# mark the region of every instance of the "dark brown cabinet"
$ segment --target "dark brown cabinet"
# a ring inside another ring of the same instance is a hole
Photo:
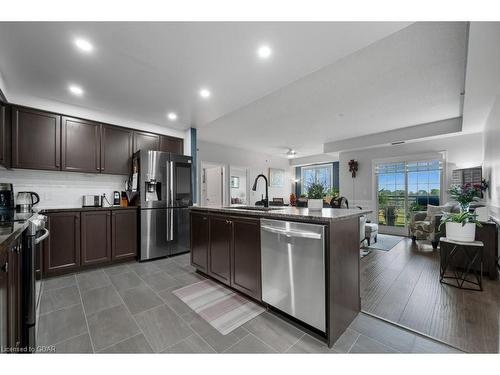
[[[21,289],[21,242],[19,238],[15,243],[10,246],[8,250],[8,268],[7,272],[8,286],[7,292],[8,298],[7,307],[8,305],[8,313],[7,317],[8,323],[7,327],[8,333],[8,347],[15,348],[19,347],[21,339],[22,320]]]
[[[81,265],[97,264],[111,261],[111,211],[90,211],[81,213]]]
[[[133,151],[134,153],[140,150],[152,150],[159,151],[159,140],[160,136],[156,134],[143,132],[134,131],[133,138]]]
[[[0,103],[0,165],[7,167],[11,167],[11,131],[10,112],[10,108],[1,102]]]
[[[80,212],[73,211],[69,212],[47,213],[48,219],[47,225],[51,235],[44,241],[43,275],[49,275],[55,273],[62,273],[76,270],[81,265],[80,248]]]
[[[183,147],[183,140],[178,138],[171,137],[162,135],[159,140],[159,151],[170,152],[177,154],[182,155],[184,154]]]
[[[67,117],[62,117],[61,145],[62,159],[62,170],[69,171],[74,171],[92,173],[100,173],[101,169],[100,155],[101,151],[100,141],[101,135],[101,125],[97,123],[85,120]]]
[[[246,295],[261,301],[261,267],[260,222],[258,218],[251,218],[192,211],[190,215],[191,247],[191,264],[199,270]]]
[[[5,352],[7,347],[9,346],[9,321],[8,317],[9,309],[9,303],[8,292],[9,288],[8,279],[8,266],[9,268],[8,259],[8,250],[6,249],[0,251],[0,353]]]
[[[12,117],[12,168],[19,168],[37,169],[54,170],[60,170],[61,166],[60,160],[61,152],[60,148],[61,144],[61,117],[53,113],[38,111],[21,107],[13,107],[11,115]]]
[[[209,215],[209,252],[207,273],[216,279],[225,283],[230,284],[230,275],[231,265],[230,258],[232,239],[232,222],[227,217],[218,215]]]
[[[127,258],[135,258],[137,254],[137,212],[134,208],[129,210],[120,210],[112,211],[112,255],[112,260],[119,260]]]
[[[102,128],[101,151],[101,173],[129,175],[130,171],[130,164],[132,153],[132,145],[133,131],[128,129],[118,127],[110,125],[103,125]]]
[[[257,300],[261,300],[261,263],[260,240],[260,221],[257,219],[252,219],[231,217],[233,230],[232,235],[231,260],[231,286],[235,289],[252,297]]]
[[[191,256],[191,264],[203,272],[207,272],[209,233],[209,228],[208,215],[191,212],[190,217],[190,224],[191,232],[190,230]]]
[[[45,213],[48,217],[48,228],[51,236],[43,244],[43,263],[42,267],[44,276],[59,275],[98,265],[108,264],[125,260],[135,259],[137,255],[137,208],[131,207],[124,209],[106,209],[74,211],[52,212]]]

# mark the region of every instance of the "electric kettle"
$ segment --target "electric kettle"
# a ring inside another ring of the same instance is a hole
[[[40,199],[38,194],[34,192],[19,192],[17,195],[16,201],[17,203],[16,207],[19,212],[31,212],[34,205],[38,204],[40,200]],[[33,199],[35,198],[36,200]]]

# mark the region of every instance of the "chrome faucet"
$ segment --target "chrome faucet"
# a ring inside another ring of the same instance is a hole
[[[269,207],[268,187],[268,181],[266,176],[262,174],[259,174],[256,178],[253,185],[252,190],[256,192],[258,179],[262,177],[265,181],[265,198],[263,202],[264,203],[264,207]]]

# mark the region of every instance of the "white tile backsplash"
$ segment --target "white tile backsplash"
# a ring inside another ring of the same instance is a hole
[[[44,171],[17,169],[8,170],[4,169],[0,169],[0,183],[12,183],[16,194],[20,191],[33,191],[39,194],[40,198],[40,202],[37,208],[73,208],[82,207],[82,195],[100,195],[105,193],[108,200],[112,203],[113,192],[116,190],[120,191],[124,190],[127,176],[122,176],[99,174],[92,174],[69,172]]]

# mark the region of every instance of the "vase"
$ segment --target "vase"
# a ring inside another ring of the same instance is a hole
[[[323,206],[323,199],[308,199],[307,203],[308,209],[313,210],[322,210]]]
[[[476,223],[466,223],[463,227],[461,223],[450,222],[446,222],[446,238],[452,240],[462,242],[473,242],[475,239]]]
[[[460,204],[460,212],[469,212],[470,208],[470,203],[464,203]]]

